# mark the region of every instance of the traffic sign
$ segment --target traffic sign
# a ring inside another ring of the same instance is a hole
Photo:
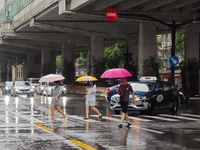
[[[169,62],[172,66],[176,66],[179,62],[179,60],[177,56],[172,56],[169,58]]]
[[[105,17],[106,15],[107,20],[111,21],[115,21],[116,20],[118,16],[118,12],[113,8],[109,8],[106,12]]]

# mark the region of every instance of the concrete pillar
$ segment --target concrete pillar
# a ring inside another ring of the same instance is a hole
[[[43,76],[43,65],[47,63],[50,63],[50,49],[44,49],[42,50],[41,59],[41,76]]]
[[[127,40],[127,44],[129,52],[130,53],[134,54],[132,55],[133,61],[137,62],[138,60],[138,34],[134,34],[134,35],[129,36]]]
[[[27,75],[29,75],[31,73],[35,73],[34,70],[35,62],[35,58],[34,54],[29,54],[28,52],[27,57],[27,72],[28,70]]]
[[[185,35],[185,50],[184,54],[185,60],[197,58],[195,59],[199,59],[199,51],[200,47],[199,42],[200,26],[200,24],[198,23],[191,23],[193,24],[189,24],[186,28]]]
[[[91,66],[94,66],[95,64],[95,60],[103,59],[104,57],[104,38],[102,37],[92,36],[91,39]],[[95,75],[94,71],[94,67],[93,67],[90,72],[91,75]]]
[[[0,80],[2,83],[3,79],[2,81],[2,76],[3,70],[2,72],[3,66],[2,61],[0,61]]]
[[[62,47],[62,63],[61,74],[63,74],[64,70],[68,68],[65,67],[68,67],[64,65],[65,61],[67,61],[71,63],[73,63],[74,58],[73,57],[73,48],[72,50],[73,46],[69,44],[67,45],[63,44]]]
[[[10,71],[10,60],[8,58],[7,63],[7,81],[11,80],[10,79],[10,75],[9,77]]]
[[[184,59],[187,63],[188,60],[192,60],[197,59],[195,60],[199,61],[199,65],[200,63],[200,23],[191,23],[193,24],[189,24],[186,28],[185,35],[185,44]],[[192,79],[189,79],[187,73],[186,75],[186,85],[187,87],[185,88],[192,88],[190,87],[194,85],[190,84],[194,82],[195,81],[189,81]],[[199,71],[199,96],[200,94],[200,69]]]
[[[138,54],[138,70],[139,68],[138,76],[139,78],[143,75],[144,71],[143,67],[144,65],[144,61],[150,58],[150,56],[155,57],[156,57],[156,52],[157,54],[156,47],[156,25],[152,23],[140,23],[139,33],[139,37]],[[151,75],[150,73],[149,75]]]

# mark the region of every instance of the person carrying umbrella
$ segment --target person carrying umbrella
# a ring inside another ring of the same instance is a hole
[[[60,107],[61,105],[61,100],[60,95],[62,94],[62,90],[59,84],[61,83],[58,81],[54,81],[55,87],[53,91],[53,95],[51,103],[51,120],[53,121],[55,106],[57,110],[57,111],[63,115],[64,121],[66,118],[66,117],[64,113],[63,112]]]
[[[128,117],[127,111],[129,100],[129,95],[131,91],[131,93],[135,104],[135,98],[132,87],[131,85],[127,83],[127,79],[125,78],[121,78],[121,81],[122,83],[119,88],[120,89],[116,89],[116,92],[120,95],[122,111],[121,122],[118,126],[120,128],[122,128],[122,124],[123,124],[125,117],[128,123],[126,127],[128,127],[132,124],[131,123]]]
[[[98,120],[101,120],[102,116],[103,116],[98,110],[95,106],[96,98],[96,84],[94,84],[94,81],[89,81],[89,86],[87,95],[85,95],[86,101],[86,117],[84,119],[88,120],[89,118],[89,107],[99,115]]]

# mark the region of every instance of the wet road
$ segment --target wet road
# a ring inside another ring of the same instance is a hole
[[[175,149],[179,150],[186,149],[200,149],[200,102],[191,102],[187,104],[181,105],[178,116],[171,116],[168,110],[158,111],[154,112],[154,116],[140,115],[140,112],[129,112],[132,125],[131,129],[125,128],[126,122],[121,130],[117,126],[120,122],[120,116],[109,110],[109,106],[104,99],[97,99],[97,107],[104,116],[102,121],[98,121],[97,116],[94,112],[90,111],[90,118],[88,121],[82,120],[85,115],[85,107],[84,109],[85,102],[82,95],[74,94],[68,94],[68,96],[62,98],[62,108],[68,117],[67,121],[64,121],[62,117],[59,113],[55,112],[55,121],[50,123],[50,106],[51,98],[49,97],[37,96],[36,94],[34,98],[22,97],[13,97],[0,95],[0,149],[4,150],[39,149],[62,150],[67,149],[97,149],[102,150],[106,149],[117,150],[121,150],[128,149],[133,150]]]

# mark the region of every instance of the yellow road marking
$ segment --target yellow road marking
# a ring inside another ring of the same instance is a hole
[[[34,124],[41,128],[48,131],[53,131],[53,129],[48,128],[40,124]]]
[[[94,148],[79,141],[75,140],[68,140],[71,142],[75,143],[77,145],[81,146],[81,147],[86,149],[89,150],[98,150]]]

